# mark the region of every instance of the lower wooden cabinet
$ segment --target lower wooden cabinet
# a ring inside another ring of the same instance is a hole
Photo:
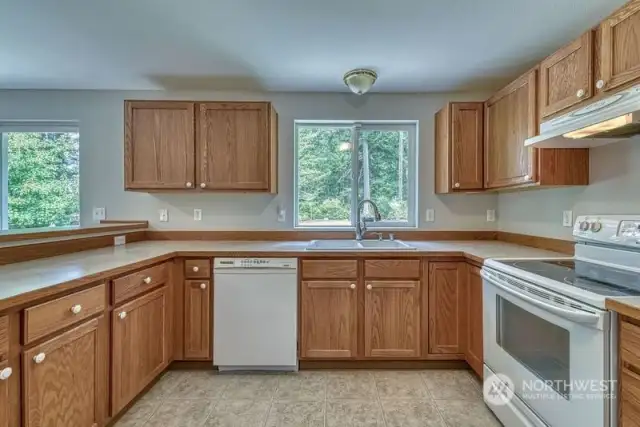
[[[479,267],[468,265],[467,288],[467,343],[465,356],[467,362],[476,373],[481,379],[483,375],[483,285]]]
[[[206,360],[211,360],[211,325],[212,295],[211,284],[209,280],[189,280],[185,282],[185,310],[184,314],[185,318],[184,339],[184,353],[185,359]]]
[[[464,287],[465,282],[466,264],[461,262],[430,262],[428,269],[428,293],[429,306],[428,310],[429,326],[429,354],[464,355],[466,343],[465,331],[466,327],[466,293]]]
[[[11,412],[9,389],[9,378],[4,379],[0,379],[0,427],[10,427],[10,410]],[[0,372],[10,367],[7,362],[2,362],[4,363],[0,363]],[[5,371],[7,376],[9,371]]]
[[[163,287],[157,290],[140,297],[115,309],[112,314],[112,343],[111,347],[112,357],[111,415],[115,415],[146,387],[151,381],[165,369],[169,362],[167,302],[167,288]]]
[[[301,336],[301,346],[300,357],[307,358],[346,359],[355,357],[357,353],[357,291],[356,280],[352,281],[303,281],[301,285],[301,316],[300,320]]]
[[[101,316],[30,349],[23,353],[23,375],[24,417],[23,426],[30,427],[64,426],[69,427],[89,427],[101,425],[106,418],[106,365],[107,361],[104,344],[104,317]]]
[[[371,358],[407,358],[420,356],[420,281],[388,281],[366,281],[365,290],[365,306],[364,329],[365,356]]]

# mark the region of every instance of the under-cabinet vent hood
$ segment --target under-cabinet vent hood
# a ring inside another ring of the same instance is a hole
[[[540,135],[526,140],[524,145],[539,148],[589,148],[612,143],[640,135],[640,84],[560,117],[542,123],[540,127]]]

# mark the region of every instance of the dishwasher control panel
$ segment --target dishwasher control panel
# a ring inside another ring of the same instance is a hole
[[[297,259],[293,258],[215,258],[214,269],[236,268],[240,268],[247,269],[245,268],[280,269],[297,269]]]

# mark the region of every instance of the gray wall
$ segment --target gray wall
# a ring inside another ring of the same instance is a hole
[[[204,92],[188,93],[97,91],[0,91],[0,120],[79,120],[81,140],[81,216],[83,225],[91,224],[92,207],[106,206],[108,219],[148,219],[154,228],[181,229],[292,229],[293,179],[293,124],[295,119],[392,120],[419,120],[420,157],[419,162],[419,227],[425,229],[495,229],[498,224],[486,222],[486,210],[497,208],[498,196],[492,194],[461,196],[438,196],[434,195],[433,133],[433,120],[435,112],[449,100],[483,100],[489,94],[373,94],[363,97],[346,94],[279,93],[275,94]],[[123,191],[123,99],[258,100],[272,100],[279,113],[279,184],[278,196],[241,194],[149,194]],[[285,223],[277,223],[276,218],[278,205],[287,208],[287,219]],[[436,223],[424,223],[426,208],[436,209]],[[157,211],[162,208],[169,209],[170,222],[159,223]],[[193,222],[193,208],[203,208],[203,222]]]

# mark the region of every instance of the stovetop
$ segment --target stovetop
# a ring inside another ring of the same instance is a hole
[[[591,263],[582,261],[570,260],[543,260],[498,260],[503,264],[557,282],[574,287],[581,290],[607,297],[634,296],[640,296],[640,278],[639,274]]]

